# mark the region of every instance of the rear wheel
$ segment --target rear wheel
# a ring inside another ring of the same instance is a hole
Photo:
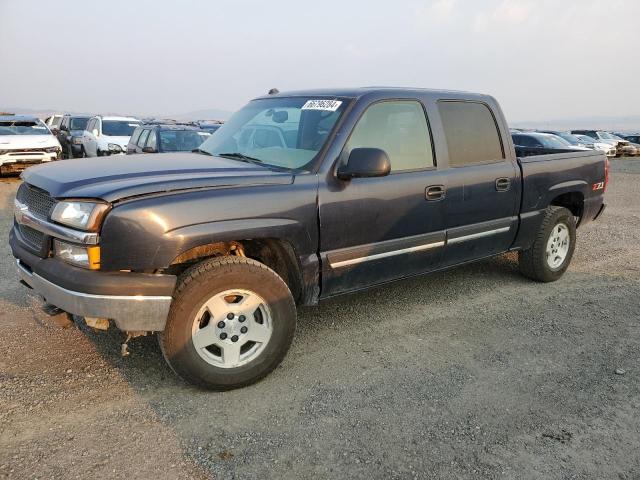
[[[546,282],[554,281],[560,278],[568,268],[574,252],[576,240],[576,222],[572,212],[563,207],[552,206],[547,208],[541,227],[531,247],[519,253],[519,264],[521,272],[527,277],[537,281]]]
[[[227,390],[248,385],[262,378],[276,368],[288,351],[295,331],[296,311],[292,295],[284,281],[272,270],[257,261],[241,257],[219,257],[202,263],[186,271],[179,281],[165,330],[159,335],[160,346],[167,362],[176,373],[187,381],[206,388],[217,390]]]

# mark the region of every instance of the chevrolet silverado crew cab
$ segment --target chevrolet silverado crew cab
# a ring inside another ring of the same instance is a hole
[[[51,305],[86,319],[89,325],[112,324],[131,335],[156,331],[164,357],[176,374],[197,385],[219,390],[241,387],[264,377],[283,360],[293,339],[296,325],[296,307],[403,278],[440,270],[516,250],[523,275],[545,283],[559,279],[568,267],[576,246],[576,228],[596,219],[604,209],[603,196],[607,183],[607,159],[600,151],[567,152],[519,158],[498,102],[488,95],[417,89],[369,88],[279,93],[252,100],[195,151],[67,161],[27,169],[15,201],[15,222],[9,240],[21,280]]]

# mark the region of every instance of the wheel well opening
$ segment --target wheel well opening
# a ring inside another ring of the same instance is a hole
[[[286,283],[296,301],[302,296],[302,275],[294,248],[289,242],[278,239],[246,239],[229,242],[219,242],[198,246],[186,251],[174,259],[169,270],[175,274],[180,274],[192,265],[213,257],[235,255],[251,258],[264,264],[276,272]]]
[[[574,216],[578,218],[578,224],[579,224],[583,214],[584,210],[584,195],[580,192],[569,192],[558,196],[551,201],[550,205],[556,206],[560,206],[566,208],[571,211]]]

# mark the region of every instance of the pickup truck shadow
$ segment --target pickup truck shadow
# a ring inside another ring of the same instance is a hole
[[[299,345],[312,344],[317,337],[322,337],[331,330],[339,328],[347,333],[361,329],[363,320],[368,322],[368,328],[374,328],[388,322],[388,316],[376,314],[381,311],[398,306],[398,311],[422,309],[428,311],[430,302],[446,301],[454,304],[469,293],[469,280],[474,279],[474,295],[481,295],[503,290],[510,285],[514,288],[529,281],[520,276],[514,254],[503,255],[444,271],[393,282],[377,287],[327,300],[314,307],[299,308],[297,332],[289,356],[294,355],[299,362],[301,353],[297,349]],[[148,395],[157,390],[171,390],[173,396],[192,395],[196,392],[212,394],[193,387],[179,379],[165,363],[155,335],[135,338],[128,343],[129,356],[121,356],[121,346],[127,336],[113,327],[106,332],[93,331],[80,320],[76,322],[107,361],[117,368],[135,391]],[[273,381],[282,366],[257,385],[246,388],[259,388],[261,383]],[[314,365],[308,365],[308,370],[313,369]],[[477,282],[478,277],[482,278],[483,282]],[[287,364],[286,357],[283,365]]]

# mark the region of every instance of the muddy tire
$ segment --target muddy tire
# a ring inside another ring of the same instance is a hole
[[[521,273],[528,278],[541,282],[550,282],[558,280],[568,268],[574,252],[576,241],[576,223],[575,218],[569,210],[563,207],[552,206],[547,208],[539,231],[530,249],[519,251],[519,265]]]
[[[241,387],[254,383],[267,375],[279,365],[285,356],[293,339],[296,323],[296,308],[291,292],[282,278],[264,264],[244,257],[228,256],[207,260],[187,270],[179,279],[165,329],[158,337],[164,358],[175,373],[190,383],[212,390],[227,390]]]

